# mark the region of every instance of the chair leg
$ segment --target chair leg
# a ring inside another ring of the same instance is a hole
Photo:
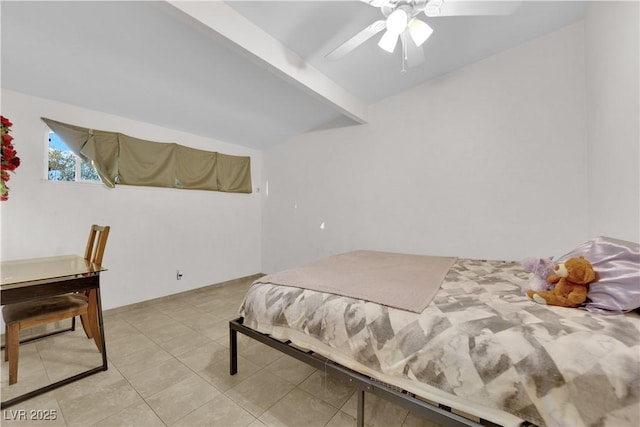
[[[19,323],[12,323],[7,326],[7,330],[5,347],[5,351],[8,352],[9,366],[9,384],[12,385],[17,382],[18,370],[19,344],[20,327]]]
[[[8,332],[8,327],[5,323],[5,343],[4,360],[5,362],[8,361],[8,346],[7,344],[9,335]]]

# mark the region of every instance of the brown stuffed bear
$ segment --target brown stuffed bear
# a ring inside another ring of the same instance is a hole
[[[576,258],[571,258],[560,264],[558,264],[554,267],[555,273],[550,275],[547,279],[548,283],[556,285],[552,290],[538,292],[531,290],[527,291],[527,295],[536,302],[540,304],[544,304],[568,307],[578,307],[587,299],[588,285],[595,280],[596,276],[592,266],[590,262],[582,257]]]

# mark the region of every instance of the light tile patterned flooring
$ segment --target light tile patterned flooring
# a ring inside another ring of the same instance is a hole
[[[105,333],[110,369],[3,410],[1,426],[26,425],[145,426],[355,426],[356,394],[348,385],[243,335],[238,334],[239,374],[229,376],[228,321],[234,317],[251,280],[244,280],[206,288],[130,307],[105,312]],[[100,354],[79,327],[76,331],[21,345],[18,384],[8,386],[8,363],[3,361],[1,391],[4,400],[69,375],[79,366],[81,370],[101,364]],[[431,427],[431,423],[397,406],[366,394],[365,419],[370,426]],[[46,415],[56,419],[44,421],[36,419]]]

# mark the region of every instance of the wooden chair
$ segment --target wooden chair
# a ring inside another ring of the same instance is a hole
[[[75,329],[75,317],[80,316],[84,330],[88,338],[93,338],[98,350],[102,352],[102,343],[100,330],[97,321],[97,296],[95,288],[79,293],[71,293],[8,305],[4,307],[2,312],[5,324],[5,361],[9,360],[9,385],[17,383],[20,330],[72,318],[72,329]],[[87,244],[84,258],[97,265],[101,265],[110,227],[104,226],[92,225]]]

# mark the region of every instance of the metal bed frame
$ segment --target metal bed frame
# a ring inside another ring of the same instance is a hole
[[[237,357],[237,332],[241,333],[273,348],[334,376],[346,380],[356,389],[357,397],[357,413],[356,426],[364,427],[364,404],[365,392],[369,392],[375,395],[398,405],[414,413],[444,426],[483,426],[494,427],[498,425],[482,418],[479,423],[452,412],[450,407],[442,405],[434,405],[415,397],[412,393],[400,390],[343,366],[311,351],[304,351],[290,345],[290,341],[283,342],[243,325],[244,318],[240,317],[229,322],[230,356],[230,375],[234,375],[238,372]]]

